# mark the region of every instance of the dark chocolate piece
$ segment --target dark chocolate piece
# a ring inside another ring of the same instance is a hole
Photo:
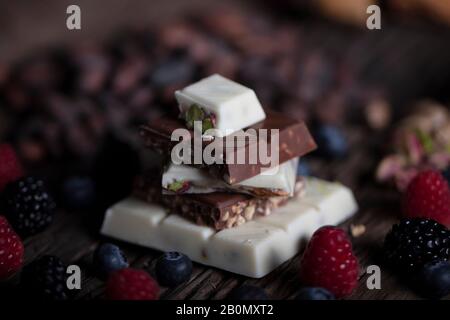
[[[248,128],[244,131],[248,133],[247,129],[256,129],[256,139],[246,139],[242,145],[227,149],[227,138],[216,138],[211,141],[203,141],[203,148],[212,143],[223,144],[223,148],[224,164],[213,164],[208,166],[208,169],[228,183],[233,184],[237,183],[261,173],[263,168],[268,168],[268,165],[261,163],[259,156],[256,163],[248,163],[249,155],[249,151],[257,144],[264,142],[259,136],[257,130],[262,129],[267,129],[268,135],[268,141],[267,150],[271,150],[271,129],[279,129],[279,164],[283,163],[294,158],[302,156],[310,152],[317,147],[305,123],[301,121],[297,121],[274,112],[269,112],[266,119]],[[170,140],[173,131],[180,128],[185,128],[181,120],[169,118],[160,118],[140,127],[140,134],[146,147],[159,151],[168,156],[170,155],[172,148],[179,142]],[[236,160],[240,157],[246,159],[246,164],[232,163],[227,163],[227,158]],[[193,142],[194,133],[191,130],[189,136]],[[235,133],[229,136],[236,136],[240,133]]]

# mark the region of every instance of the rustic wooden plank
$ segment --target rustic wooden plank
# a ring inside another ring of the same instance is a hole
[[[267,276],[261,279],[249,279],[212,268],[210,268],[195,264],[193,276],[189,282],[172,289],[163,288],[161,298],[166,299],[221,299],[226,297],[233,288],[243,284],[254,284],[265,288],[271,296],[276,299],[292,298],[301,285],[298,278],[298,274],[300,255],[297,256],[284,264],[279,268]],[[358,172],[363,172],[373,165],[374,161],[367,161],[366,152],[364,148],[358,148],[351,153],[347,159],[331,163],[318,159],[311,160],[315,171],[321,172],[320,176],[331,179],[336,179],[343,182],[347,185],[353,187],[360,204],[365,202],[367,197],[368,204],[383,203],[379,201],[370,201],[373,190],[366,191],[357,189],[360,182]],[[363,237],[355,239],[355,247],[363,269],[371,262],[369,251],[366,246],[373,238],[378,239],[380,234],[384,234],[386,228],[390,224],[389,220],[383,219],[386,223],[380,224],[373,216],[379,213],[368,210],[364,213],[360,213],[353,219],[353,223],[361,223],[367,225],[368,233]],[[143,268],[151,272],[154,267],[155,258],[158,254],[149,249],[149,252],[134,260],[131,266]],[[365,288],[365,277],[362,277],[359,288],[351,298],[372,298],[389,297],[389,294],[373,291],[368,294]],[[90,280],[88,294],[84,298],[101,297],[103,292],[103,283],[94,278]],[[127,246],[126,251],[128,255],[133,255],[134,248]],[[351,132],[351,137],[359,136],[361,132]],[[362,209],[367,210],[371,206],[362,204]],[[349,227],[347,222],[343,227]]]
[[[381,81],[388,81],[387,89],[396,92],[388,92],[394,102],[403,101],[406,96],[411,98],[410,92],[422,93],[425,86],[442,73],[435,70],[448,70],[448,58],[440,53],[439,59],[434,59],[436,52],[448,52],[449,45],[442,40],[442,34],[434,37],[435,29],[419,25],[413,31],[411,25],[389,24],[389,32],[367,32],[345,28],[314,21],[303,21],[307,24],[300,40],[307,50],[314,49],[324,50],[336,58],[342,58],[364,74],[364,80],[377,84]],[[384,141],[376,133],[360,127],[345,127],[352,148],[348,157],[340,160],[328,160],[315,157],[308,157],[314,174],[325,179],[337,180],[352,188],[360,206],[360,211],[355,217],[340,226],[347,229],[352,224],[364,224],[367,229],[366,233],[352,241],[362,270],[359,286],[349,299],[414,299],[419,297],[403,284],[388,270],[382,269],[382,290],[367,290],[365,283],[367,276],[364,271],[368,265],[381,263],[377,258],[384,236],[396,220],[400,211],[399,204],[399,196],[396,191],[376,184],[373,177],[375,167],[379,158],[374,152]],[[75,263],[81,265],[83,272],[82,290],[77,295],[77,299],[94,299],[103,297],[104,281],[98,278],[91,266],[92,253],[100,242],[106,240],[119,244],[126,254],[132,267],[142,268],[152,273],[156,259],[161,253],[157,251],[98,236],[97,230],[88,230],[86,223],[92,218],[85,214],[59,212],[55,221],[49,229],[40,234],[25,240],[26,251],[25,265],[46,253],[60,256],[66,263]],[[190,281],[172,289],[162,288],[161,297],[165,299],[224,299],[232,289],[243,284],[254,284],[265,288],[273,298],[279,299],[292,298],[301,285],[297,279],[301,253],[262,279],[252,279],[196,264]],[[18,276],[10,281],[1,287],[17,282]],[[388,69],[390,77],[385,77]],[[420,79],[415,77],[419,73]]]
[[[310,164],[314,173],[321,177],[342,182],[354,190],[360,209],[355,217],[340,226],[349,229],[350,224],[362,224],[366,226],[366,233],[359,237],[353,239],[354,247],[361,266],[361,276],[358,288],[348,299],[415,299],[420,298],[400,281],[388,270],[382,269],[382,290],[367,290],[366,285],[367,276],[364,271],[368,265],[381,263],[377,258],[384,236],[398,217],[399,207],[399,196],[396,191],[374,183],[373,172],[377,159],[370,156],[373,143],[361,139],[366,134],[362,131],[358,129],[348,131],[353,149],[347,158],[330,162],[316,157],[309,157]],[[78,263],[83,271],[82,291],[77,294],[76,299],[102,299],[104,292],[104,280],[98,278],[92,268],[92,253],[101,241],[111,241],[116,243],[124,250],[132,267],[145,269],[152,274],[156,260],[161,253],[157,251],[98,236],[95,232],[87,232],[85,222],[88,217],[70,213],[61,212],[51,227],[46,232],[26,240],[26,264],[43,254],[54,254],[60,256],[68,263]],[[251,279],[195,263],[191,280],[173,289],[162,288],[161,299],[225,299],[230,291],[243,284],[252,284],[265,288],[273,299],[292,299],[301,285],[298,275],[301,252],[296,256],[262,279]]]
[[[230,274],[213,268],[211,272],[203,285],[195,290],[192,291],[189,298],[193,300],[200,300],[209,299],[217,290],[230,276]]]

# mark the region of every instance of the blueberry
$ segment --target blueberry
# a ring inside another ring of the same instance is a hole
[[[94,257],[93,259],[95,268],[102,276],[106,276],[110,273],[114,271],[128,267],[129,265],[126,257],[119,247],[110,243],[106,243],[99,246],[94,253]]]
[[[301,289],[300,289],[297,294],[295,298],[297,300],[335,300],[335,298],[333,294],[327,290],[323,288],[317,287],[305,287]]]
[[[155,269],[155,273],[159,284],[163,286],[170,287],[174,287],[180,284],[189,280],[192,273],[192,262],[187,256],[177,252],[166,252],[159,258],[156,264]]]
[[[318,146],[318,150],[319,154],[332,158],[341,158],[347,155],[349,147],[345,136],[342,131],[338,128],[334,126],[328,125],[323,125],[316,131],[316,141]]]
[[[450,186],[450,165],[449,167],[448,165],[446,169],[442,171],[442,174],[447,181],[447,182]]]
[[[233,290],[228,297],[228,299],[233,300],[268,300],[269,298],[265,290],[256,286],[250,285],[244,285],[240,287]]]
[[[425,296],[430,298],[439,299],[449,294],[450,294],[450,262],[446,261],[438,260],[426,264],[419,273],[418,278],[418,288],[419,292]]]
[[[73,176],[75,177],[70,177],[64,181],[63,186],[63,194],[65,202],[69,207],[74,208],[84,208],[89,207],[93,203],[95,196],[95,188],[93,180],[91,178],[83,176]]]
[[[309,166],[307,162],[304,160],[300,160],[297,169],[297,176],[309,176],[311,175],[311,171]]]

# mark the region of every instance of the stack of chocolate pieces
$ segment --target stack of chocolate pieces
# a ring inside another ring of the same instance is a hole
[[[161,203],[169,209],[171,213],[178,214],[198,224],[209,226],[217,230],[239,226],[259,216],[269,215],[273,210],[287,202],[289,198],[301,195],[304,186],[301,179],[297,179],[298,158],[317,148],[304,122],[294,120],[280,114],[270,113],[266,115],[253,90],[216,74],[191,85],[175,93],[179,105],[180,119],[166,118],[159,119],[140,127],[140,134],[146,147],[163,154],[166,162],[161,178],[154,175],[143,176],[138,182],[136,194],[148,201]]]
[[[352,192],[343,185],[314,178],[297,178],[297,167],[299,158],[313,150],[316,146],[305,124],[275,113],[265,113],[253,90],[215,74],[175,93],[180,112],[179,118],[162,118],[140,127],[140,135],[148,149],[159,152],[166,157],[164,168],[158,168],[157,173],[145,173],[139,178],[133,195],[115,204],[107,210],[101,231],[104,235],[162,251],[178,251],[203,264],[255,278],[263,277],[297,253],[300,241],[311,236],[316,229],[324,225],[337,224],[354,214],[357,208]]]

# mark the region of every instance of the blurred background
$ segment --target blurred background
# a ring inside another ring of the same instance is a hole
[[[399,122],[415,108],[419,101],[435,115],[435,110],[447,110],[450,91],[450,1],[424,0],[354,0],[334,1],[330,0],[226,1],[199,0],[71,1],[44,0],[40,1],[0,1],[0,138],[14,145],[29,171],[44,175],[56,185],[71,176],[93,176],[100,194],[107,194],[111,201],[125,194],[134,174],[139,171],[139,144],[136,133],[137,126],[163,114],[177,114],[173,91],[214,72],[236,80],[254,89],[264,106],[307,121],[319,142],[318,156],[325,155],[325,159],[343,159],[362,138],[374,158],[380,160],[392,147],[389,138]],[[82,30],[70,31],[66,28],[66,7],[74,3],[81,7]],[[381,6],[382,30],[366,29],[367,8],[371,3]],[[115,172],[120,190],[110,190],[110,172]],[[375,167],[367,168],[370,176]],[[328,175],[322,171],[314,174]],[[447,134],[449,126],[445,119]]]

